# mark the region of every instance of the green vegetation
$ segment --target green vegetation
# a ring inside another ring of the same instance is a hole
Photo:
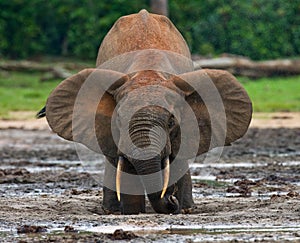
[[[300,111],[300,75],[295,77],[284,77],[263,78],[255,80],[250,80],[246,78],[239,78],[239,79],[247,91],[253,103],[253,107],[255,112],[264,112],[287,111]]]
[[[9,72],[10,73],[0,74],[0,117],[5,118],[11,118],[9,112],[12,111],[39,111],[43,106],[49,94],[57,85],[61,80],[50,81],[41,83],[40,78],[42,74],[36,73],[31,73]],[[256,80],[250,80],[246,78],[239,78],[253,102],[254,111],[257,112],[292,111],[300,111],[300,76],[283,78],[282,77],[272,78],[264,78]]]
[[[228,0],[224,1],[212,0],[203,1],[193,0],[178,0],[169,2],[169,17],[187,40],[192,53],[203,55],[217,55],[223,53],[228,53],[247,56],[253,59],[266,59],[288,57],[295,57],[300,55],[300,0],[280,1],[276,0],[254,0],[244,1]],[[38,0],[27,1],[21,0],[0,0],[0,58],[35,58],[39,61],[45,61],[45,56],[51,56],[74,59],[87,60],[95,60],[98,48],[103,38],[114,22],[121,16],[135,13],[144,8],[150,10],[150,0],[133,1],[129,0],[81,0],[67,0],[63,1],[57,0],[46,1]],[[39,81],[41,74],[35,73],[19,73],[15,72],[5,73],[0,73],[0,117],[10,117],[9,111],[38,111],[43,105],[49,93],[61,81],[43,82]],[[290,77],[288,78],[267,78],[256,80],[240,79],[252,99],[255,112],[286,111],[300,111],[300,77]]]
[[[277,0],[254,0],[244,1],[228,0],[224,1],[214,0],[201,1],[197,0],[171,0],[169,4],[170,18],[186,39],[193,54],[208,54],[217,55],[224,52],[246,56],[255,59],[268,59],[297,56],[300,54],[300,0],[281,1]],[[149,9],[149,0],[134,1],[130,0],[84,0],[80,1],[76,0],[53,0],[49,1],[35,0],[28,1],[20,0],[0,0],[0,7],[0,57],[19,58],[35,57],[41,55],[59,55],[91,59],[95,59],[100,42],[115,21],[121,16],[137,12],[143,8]]]
[[[49,94],[57,85],[61,81],[41,82],[40,79],[40,75],[35,73],[25,73],[11,72],[8,74],[0,75],[0,117],[5,118],[9,118],[9,111],[34,111],[38,112],[43,106]]]

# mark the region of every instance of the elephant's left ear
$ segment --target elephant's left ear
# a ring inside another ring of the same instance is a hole
[[[198,155],[216,147],[228,145],[239,138],[243,136],[246,132],[250,123],[252,115],[252,103],[247,93],[233,75],[226,71],[206,69],[196,71],[175,76],[172,80],[174,84],[184,92],[186,96],[186,100],[193,111],[196,117],[198,124],[200,136]],[[195,132],[195,131],[189,131],[191,138]],[[184,118],[183,122],[189,122],[187,117]]]
[[[86,69],[61,82],[49,96],[46,105],[46,118],[52,130],[60,136],[68,140],[78,142],[83,144],[94,151],[99,152],[105,155],[112,157],[116,156],[117,147],[114,142],[111,131],[111,119],[116,103],[112,94],[114,90],[120,86],[129,79],[125,74],[109,70],[95,69]]]

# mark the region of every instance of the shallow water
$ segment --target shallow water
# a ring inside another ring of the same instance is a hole
[[[174,239],[181,241],[193,240],[193,242],[217,242],[232,241],[238,238],[241,240],[249,242],[266,241],[276,241],[285,240],[298,242],[299,239],[300,225],[283,225],[279,226],[267,225],[227,225],[206,225],[202,226],[198,225],[184,226],[177,225],[173,226],[166,225],[157,227],[139,227],[132,225],[104,226],[98,226],[94,227],[84,226],[74,227],[74,230],[81,233],[85,232],[107,234],[112,234],[117,230],[121,229],[124,231],[129,231],[142,238],[146,238],[155,235],[161,235],[155,242],[165,242],[164,236],[167,236],[169,240]],[[17,234],[16,230],[7,231],[7,229],[0,228],[0,236],[13,236],[17,239],[22,239],[22,234]],[[64,231],[64,227],[55,227],[48,229],[47,234],[52,235],[62,234]]]

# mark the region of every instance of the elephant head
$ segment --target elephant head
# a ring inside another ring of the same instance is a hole
[[[86,69],[63,81],[49,96],[46,106],[46,117],[52,130],[63,138],[83,144],[95,152],[101,153],[115,163],[116,170],[115,179],[116,197],[121,200],[121,191],[129,195],[132,191],[123,191],[120,186],[127,181],[121,170],[135,175],[136,183],[140,183],[145,190],[153,208],[159,213],[175,213],[181,208],[175,195],[177,180],[187,171],[186,165],[179,161],[185,161],[216,147],[228,145],[245,134],[250,123],[252,111],[251,102],[246,92],[235,78],[226,71],[214,70],[204,70],[194,71],[190,64],[190,54],[183,38],[172,24],[166,17],[150,14],[143,9],[139,14],[121,18],[114,26],[105,38],[100,48],[97,60],[98,68]],[[124,213],[139,212],[134,209],[125,210]],[[148,52],[142,51],[151,49],[151,59]],[[156,54],[163,50],[164,55]],[[141,55],[135,55],[140,51]]]

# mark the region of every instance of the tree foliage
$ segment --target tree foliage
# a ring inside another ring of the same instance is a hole
[[[248,56],[254,59],[263,59],[296,56],[300,54],[300,0],[288,0],[284,1],[272,0],[252,0],[246,1],[224,0],[208,0],[204,1],[192,0],[169,0],[169,17],[178,28],[186,39],[193,53],[205,55],[210,54],[216,55],[224,52],[241,55]],[[1,0],[0,5],[0,56],[14,58],[23,58],[38,55],[60,55],[84,58],[95,58],[101,41],[114,22],[121,16],[136,12],[143,8],[150,9],[150,0],[144,0],[135,1],[129,0],[53,0],[49,1],[39,0]]]

